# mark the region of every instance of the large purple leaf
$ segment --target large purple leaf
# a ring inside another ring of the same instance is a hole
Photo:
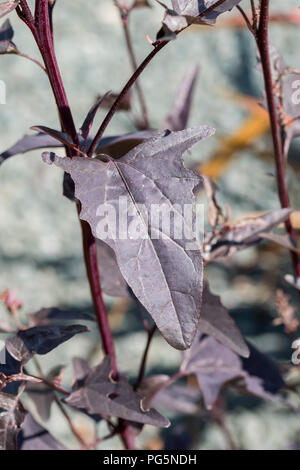
[[[51,351],[61,344],[70,339],[76,334],[88,331],[86,327],[82,325],[72,325],[68,326],[60,325],[44,325],[46,326],[41,326],[30,328],[26,330],[19,331],[17,335],[6,340],[6,347],[13,358],[24,363],[28,362],[35,354],[39,354],[44,355]]]
[[[9,450],[17,450],[17,439],[20,427],[25,417],[25,412],[17,396],[11,395],[1,392],[0,393],[0,451]]]
[[[203,335],[200,332],[196,337],[194,342],[190,350],[185,352],[182,367],[182,371],[188,374],[195,374],[197,378],[203,397],[206,407],[210,410],[215,403],[223,387],[228,383],[245,393],[251,394],[266,400],[284,403],[284,399],[278,392],[285,385],[276,366],[272,361],[250,345],[250,355],[248,359],[243,359],[231,350],[212,337]]]
[[[54,438],[48,431],[35,421],[31,414],[27,412],[27,414],[21,428],[21,430],[18,441],[18,449],[23,451],[30,450],[39,450],[37,451],[46,450],[67,450],[64,446],[54,439]]]
[[[169,421],[153,409],[147,410],[143,410],[142,398],[139,394],[135,392],[128,382],[127,379],[121,376],[117,381],[111,380],[111,362],[109,356],[106,356],[102,363],[98,366],[85,372],[81,375],[79,383],[75,383],[75,391],[65,399],[66,403],[73,407],[86,410],[90,414],[98,414],[102,416],[112,416],[139,423],[148,424],[160,427],[169,427]]]
[[[123,277],[119,268],[114,251],[107,244],[100,240],[97,240],[97,255],[100,268],[101,285],[104,292],[110,296],[119,297],[129,297],[128,287],[126,282]]]
[[[203,333],[212,336],[220,342],[234,351],[238,354],[245,357],[249,357],[249,349],[234,321],[230,316],[226,308],[222,304],[219,296],[217,296],[211,293],[207,281],[204,285],[203,295],[202,312],[199,323],[199,330]]]
[[[11,12],[18,6],[19,2],[19,0],[8,0],[10,1],[1,2],[0,5],[0,18],[4,17],[6,15]]]
[[[202,279],[203,275],[201,253],[195,234],[194,220],[186,220],[184,213],[185,204],[191,208],[195,201],[193,190],[201,182],[201,178],[191,170],[185,168],[182,158],[183,153],[198,142],[215,132],[209,125],[174,133],[168,132],[160,134],[140,145],[118,160],[109,159],[107,163],[97,159],[75,158],[60,158],[54,154],[44,153],[43,158],[49,164],[53,163],[69,173],[75,183],[75,196],[81,201],[82,209],[80,217],[89,223],[95,237],[101,239],[114,250],[121,273],[136,296],[153,318],[164,337],[174,348],[183,349],[190,347],[198,324],[201,308]],[[153,217],[153,208],[163,208],[167,214],[173,213],[174,226],[167,231],[160,221],[161,217]],[[129,214],[129,223],[121,223],[115,231],[116,215],[118,220]],[[101,219],[99,215],[102,210],[105,217]]]

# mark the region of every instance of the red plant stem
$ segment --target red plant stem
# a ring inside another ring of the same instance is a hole
[[[48,0],[36,0],[35,21],[33,25],[33,18],[25,0],[21,3],[21,7],[27,10],[19,10],[18,14],[23,21],[28,25],[32,32],[42,55],[59,112],[62,130],[71,136],[76,145],[78,140],[75,126],[57,62],[52,37],[52,33],[48,5]],[[87,273],[100,332],[102,339],[105,353],[111,355],[113,375],[117,376],[117,368],[112,336],[109,326],[105,305],[103,301],[100,283],[100,278],[97,259],[96,243],[89,226],[86,222],[80,220],[82,228],[84,255]],[[124,420],[120,420],[120,436],[124,444],[127,449],[134,449],[134,437],[130,428]],[[70,150],[66,146],[66,152],[70,157]]]
[[[144,408],[148,408],[155,397],[165,389],[176,381],[185,376],[185,372],[182,370],[180,370],[171,376],[157,388],[151,396],[147,399],[143,401],[143,406]]]
[[[60,113],[63,130],[68,133],[73,139],[76,144],[77,140],[77,135],[72,115],[63,84],[56,58],[52,40],[51,27],[49,17],[48,0],[37,0],[36,5],[35,19],[37,28],[38,42],[44,62],[48,72],[49,79]],[[94,306],[97,319],[105,353],[111,356],[113,376],[117,376],[117,368],[112,336],[110,330],[105,305],[102,296],[99,271],[98,267],[96,241],[91,232],[89,225],[85,221],[80,221],[82,230],[84,257]]]
[[[148,332],[148,336],[146,345],[141,362],[138,377],[135,386],[135,390],[137,390],[141,383],[144,377],[145,373],[148,356],[149,351],[152,340],[157,328],[155,324]]]
[[[165,41],[158,44],[150,53],[144,60],[134,73],[130,78],[114,102],[112,106],[108,112],[92,142],[87,154],[91,158],[95,152],[104,132],[118,108],[120,103],[134,84],[143,71],[155,56],[155,55],[169,42]]]
[[[35,25],[38,38],[37,42],[47,70],[50,82],[59,112],[62,129],[65,132],[69,134],[75,144],[79,143],[76,130],[72,115],[57,62],[53,44],[51,27],[49,13],[48,0],[36,0],[35,21]]]
[[[255,36],[260,55],[265,85],[266,95],[269,113],[274,150],[275,158],[278,193],[282,208],[290,208],[290,202],[286,178],[286,165],[283,153],[283,148],[279,124],[277,115],[276,104],[273,87],[273,83],[269,51],[268,27],[269,21],[269,0],[262,0],[261,2],[260,19],[259,26]],[[295,251],[290,251],[296,277],[300,277],[300,260],[298,255]],[[292,226],[290,218],[288,218],[285,222],[286,231],[292,240],[296,243],[296,234]]]
[[[105,305],[103,300],[98,267],[97,250],[96,241],[91,231],[89,224],[86,221],[80,220],[83,238],[83,249],[86,267],[93,301],[100,333],[102,338],[105,354],[111,356],[112,366],[112,372],[114,377],[116,378],[118,374],[113,340],[110,329]]]
[[[135,54],[133,48],[132,43],[128,21],[128,16],[124,17],[122,16],[122,12],[120,11],[124,34],[128,51],[129,56],[131,63],[133,71],[134,73],[138,68]],[[143,120],[143,124],[146,130],[150,127],[148,113],[146,104],[144,96],[142,89],[138,80],[135,83],[137,94],[140,102],[140,106],[142,111]]]

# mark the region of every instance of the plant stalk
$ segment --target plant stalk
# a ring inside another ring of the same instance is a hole
[[[269,0],[262,0],[261,3],[259,26],[255,36],[261,59],[267,101],[275,156],[276,174],[278,193],[282,208],[290,208],[290,201],[287,184],[286,175],[286,164],[283,152],[283,146],[276,108],[276,103],[274,93],[269,48],[268,26],[269,24]],[[295,274],[298,279],[300,276],[300,259],[298,254],[294,251],[290,251]],[[285,221],[286,230],[291,239],[296,243],[296,234],[292,226],[290,218]]]

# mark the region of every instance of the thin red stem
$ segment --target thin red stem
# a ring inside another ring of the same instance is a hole
[[[148,356],[149,351],[152,340],[157,328],[155,324],[148,332],[147,342],[145,348],[141,362],[138,376],[137,381],[134,389],[138,389],[144,377],[145,373]]]
[[[87,222],[80,220],[83,238],[83,249],[88,277],[95,311],[99,328],[103,343],[105,354],[111,356],[112,366],[112,372],[114,377],[116,378],[118,374],[113,340],[108,320],[108,317],[105,305],[103,300],[98,267],[97,250],[96,241]]]
[[[35,25],[38,37],[38,41],[37,42],[47,70],[50,82],[56,102],[60,117],[61,125],[63,131],[69,134],[75,144],[79,143],[76,130],[67,97],[58,65],[53,45],[51,25],[50,22],[48,0],[37,0],[35,14]]]
[[[268,26],[269,24],[269,0],[262,0],[261,5],[259,26],[255,36],[260,55],[265,85],[266,95],[269,113],[274,150],[275,155],[276,173],[278,192],[282,208],[290,208],[290,202],[286,178],[286,164],[283,152],[283,146],[278,119],[273,83],[269,50]],[[290,251],[296,277],[300,277],[300,260],[298,254],[293,251]],[[296,242],[296,234],[292,226],[290,218],[288,218],[285,223],[286,231],[294,242]]]
[[[78,139],[76,130],[57,61],[54,49],[51,24],[49,15],[48,0],[36,0],[35,17],[34,21],[25,1],[22,3],[21,7],[27,10],[19,9],[18,14],[31,30],[42,55],[59,112],[62,130],[67,133],[72,137],[74,143],[78,144]],[[86,268],[96,314],[105,352],[111,356],[112,362],[113,374],[117,377],[117,368],[112,337],[108,322],[106,309],[102,296],[99,271],[98,267],[96,243],[89,226],[86,222],[81,221],[83,238],[84,256],[86,264]],[[129,449],[134,449],[134,438],[131,430],[127,423],[120,420],[120,436],[126,448]],[[66,147],[67,155],[72,156],[70,149]]]
[[[134,73],[138,67],[132,43],[130,31],[128,23],[129,19],[127,15],[125,18],[122,14],[121,9],[120,11],[121,19],[125,38],[129,56],[133,71]],[[148,113],[146,104],[144,96],[139,80],[138,79],[135,83],[136,90],[139,100],[143,118],[143,126],[147,129],[150,127]]]
[[[88,156],[92,157],[95,152],[102,137],[104,132],[118,108],[120,103],[134,84],[143,71],[155,56],[168,42],[164,41],[155,46],[155,47],[145,59],[130,78],[114,102],[112,106],[108,112],[99,129],[88,151]]]

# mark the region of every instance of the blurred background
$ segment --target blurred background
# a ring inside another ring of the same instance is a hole
[[[141,83],[146,99],[153,128],[159,128],[170,110],[178,87],[188,69],[197,63],[200,69],[189,125],[212,124],[217,130],[216,135],[197,146],[186,158],[187,165],[200,165],[204,173],[216,179],[220,203],[231,205],[232,218],[279,208],[267,116],[256,103],[261,94],[262,80],[256,68],[256,52],[254,42],[237,11],[222,15],[216,27],[192,27],[161,51],[142,75]],[[91,300],[82,257],[80,230],[74,205],[62,196],[62,170],[42,164],[39,150],[9,159],[0,167],[0,261],[0,293],[6,288],[16,289],[23,304],[22,317],[43,307],[62,307],[92,313]],[[54,14],[56,51],[77,127],[81,124],[88,110],[98,95],[110,90],[118,92],[131,74],[131,70],[118,11],[111,0],[57,0]],[[213,291],[219,295],[247,338],[272,357],[283,364],[290,362],[291,341],[282,328],[273,326],[272,321],[276,315],[275,292],[280,287],[293,298],[295,293],[284,280],[284,275],[292,272],[288,252],[267,242],[207,267],[206,274]],[[5,81],[7,92],[6,105],[0,105],[0,152],[12,145],[35,124],[59,129],[55,105],[46,76],[37,66],[21,57],[5,55],[0,60],[0,80]],[[237,447],[248,449],[281,449],[297,447],[300,440],[300,420],[298,415],[282,407],[228,392],[226,396],[228,410],[227,423]],[[221,431],[207,415],[200,410],[199,415],[185,416],[167,411],[173,425],[162,432],[147,425],[138,439],[139,447],[151,449],[227,449],[227,443]],[[106,297],[116,344],[120,369],[131,377],[135,374],[146,339],[134,302]],[[300,20],[298,0],[271,0],[271,10],[275,15],[270,27],[271,39],[290,66],[299,67]],[[98,363],[102,355],[97,328],[93,326],[91,332],[77,337],[39,360],[45,372],[58,362],[67,366],[64,383],[69,384],[72,377],[71,358],[78,353],[94,364]],[[145,34],[154,39],[163,18],[163,9],[155,2],[150,0],[152,7],[139,9],[132,13],[130,22],[135,52],[139,63],[151,49]],[[149,357],[148,372],[171,373],[178,366],[181,356],[158,335],[154,339]],[[295,139],[290,150],[288,176],[292,204],[296,209],[300,207],[300,196],[297,190],[300,165],[299,154],[299,139]],[[14,42],[23,52],[39,58],[37,49],[27,28],[14,13],[8,16],[15,30]],[[51,417],[44,425],[69,448],[77,445],[58,409],[53,404]],[[105,135],[123,134],[135,130],[133,118],[127,112],[118,112],[113,119]],[[79,431],[87,442],[93,437],[93,424],[88,418],[74,412],[70,412]],[[120,446],[118,439],[112,439],[101,448],[116,448]],[[95,124],[95,130],[106,113],[100,109]],[[296,213],[292,221],[299,230],[300,220]],[[0,321],[7,313],[0,305]],[[247,0],[240,3],[246,10],[249,5]],[[138,113],[138,104],[135,100],[133,112]],[[283,13],[294,12],[287,19]]]

